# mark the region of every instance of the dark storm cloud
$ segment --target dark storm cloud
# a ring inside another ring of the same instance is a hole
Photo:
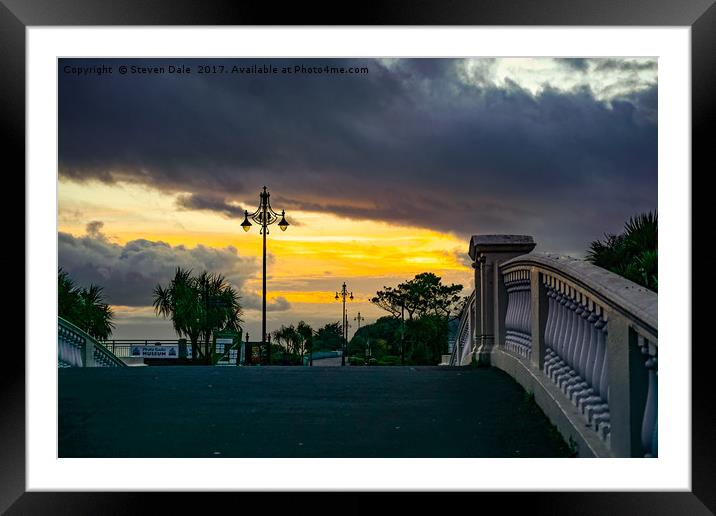
[[[585,243],[607,231],[617,231],[628,215],[656,207],[657,148],[656,87],[606,102],[597,101],[588,88],[566,92],[547,87],[536,96],[508,80],[500,89],[487,81],[490,65],[473,67],[470,85],[464,82],[459,60],[413,59],[384,63],[373,60],[299,60],[309,65],[368,66],[368,75],[233,75],[60,77],[60,174],[77,180],[132,181],[180,194],[178,208],[212,210],[235,218],[257,203],[260,186],[270,186],[274,208],[320,210],[344,216],[410,224],[463,234],[482,232],[530,233],[556,250],[584,249]],[[269,60],[218,61],[211,64],[264,64]],[[296,61],[276,61],[273,66],[296,65]],[[578,70],[584,64],[574,60],[566,64]]]
[[[172,246],[163,242],[140,239],[131,241],[123,245],[111,242],[101,231],[103,223],[95,221],[87,224],[87,235],[78,237],[62,232],[58,233],[59,264],[78,284],[87,287],[91,282],[102,286],[108,303],[116,305],[137,306],[151,306],[153,289],[159,283],[165,285],[171,280],[177,267],[191,269],[196,273],[206,270],[223,274],[240,292],[247,278],[255,274],[259,267],[254,259],[241,257],[234,247],[219,249],[200,245],[194,248],[182,246]],[[253,295],[248,294],[242,302],[247,308],[254,302]]]
[[[613,59],[594,59],[595,67],[595,71],[633,71],[656,70],[658,65],[656,61],[629,61]]]
[[[589,60],[585,58],[558,58],[553,60],[558,63],[566,66],[571,69],[582,72],[588,71],[589,67]]]
[[[186,194],[178,197],[176,203],[178,207],[190,210],[198,210],[218,212],[230,218],[244,217],[244,209],[238,206],[230,204],[220,198],[212,196],[206,196],[194,194]]]

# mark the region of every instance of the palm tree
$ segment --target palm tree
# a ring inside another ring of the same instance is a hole
[[[92,337],[99,340],[105,340],[110,337],[115,326],[112,321],[114,313],[108,304],[104,303],[103,288],[94,284],[90,284],[89,288],[82,288],[76,285],[68,273],[59,268],[58,273],[58,315],[79,327]]]
[[[312,327],[304,321],[299,321],[296,330],[301,339],[301,358],[306,352],[310,352],[312,347],[312,338],[314,333]]]
[[[278,347],[284,350],[284,360],[286,360],[286,353],[292,353],[293,349],[293,343],[295,340],[295,335],[296,331],[293,325],[288,326],[282,325],[279,329],[275,330],[272,335]]]
[[[592,242],[586,256],[587,260],[594,264],[616,273],[649,289],[657,291],[658,287],[658,220],[656,212],[648,212],[630,218],[625,225],[624,231],[621,235],[606,234],[604,241],[596,241]]]
[[[283,325],[272,333],[274,339],[278,346],[286,350],[292,356],[291,360],[300,362],[303,356],[306,352],[313,334],[312,328],[304,321],[300,321],[297,326],[291,325],[287,326]]]
[[[79,296],[81,302],[80,309],[85,326],[85,331],[93,337],[99,340],[105,340],[110,337],[115,326],[112,321],[113,316],[113,312],[109,305],[103,302],[103,288],[92,283],[88,289],[82,289]]]
[[[237,291],[229,285],[224,276],[204,271],[196,280],[200,305],[203,315],[201,330],[205,345],[205,358],[208,365],[210,354],[210,343],[212,335],[216,330],[227,330],[240,331],[242,309],[239,303],[239,296]]]
[[[68,273],[59,268],[58,273],[58,315],[63,318],[71,322],[79,320],[79,305],[80,307],[79,289],[70,277]]]
[[[199,308],[193,280],[191,276],[191,271],[177,267],[174,277],[166,288],[158,284],[155,288],[153,294],[153,306],[157,315],[165,318],[171,318],[174,330],[181,337],[185,337],[190,341],[192,352],[192,360],[197,361],[200,353],[198,342],[201,332]]]
[[[174,277],[166,288],[158,284],[154,290],[153,306],[157,315],[172,319],[174,330],[181,337],[188,338],[192,347],[192,359],[197,362],[201,357],[207,365],[211,362],[210,342],[214,333],[218,330],[228,330],[241,331],[241,316],[243,312],[239,301],[240,297],[237,291],[228,283],[223,275],[204,271],[198,276],[192,276],[192,271],[177,267]],[[202,352],[199,346],[200,338],[205,346]]]

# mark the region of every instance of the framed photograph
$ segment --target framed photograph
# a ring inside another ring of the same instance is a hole
[[[140,507],[157,495],[121,492],[349,491],[356,508],[379,491],[467,491],[542,513],[630,512],[708,514],[714,510],[711,389],[701,386],[709,358],[691,339],[691,169],[705,166],[706,121],[713,117],[715,7],[709,1],[669,7],[643,2],[628,9],[582,4],[478,8],[465,2],[364,10],[349,25],[311,12],[276,12],[212,2],[199,11],[190,4],[154,3],[150,6],[5,2],[2,13],[3,109],[10,117],[10,150],[26,173],[26,341],[5,381],[2,505],[11,514],[50,512],[57,503],[77,514]],[[184,494],[163,503],[187,505]]]

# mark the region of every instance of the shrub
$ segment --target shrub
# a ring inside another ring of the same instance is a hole
[[[379,361],[378,359],[376,365],[382,365],[391,366],[400,365],[401,360],[400,356],[391,355],[387,355],[383,357]]]

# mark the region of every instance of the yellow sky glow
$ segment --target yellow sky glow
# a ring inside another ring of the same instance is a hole
[[[379,288],[412,278],[416,274],[428,271],[438,274],[447,282],[463,283],[466,293],[471,287],[471,270],[459,261],[459,255],[466,253],[467,242],[455,236],[421,228],[398,226],[378,221],[356,220],[320,213],[298,211],[286,214],[291,225],[285,233],[272,226],[269,236],[268,251],[273,258],[268,267],[269,282],[278,283],[276,290],[270,289],[269,299],[284,297],[288,302],[318,308],[321,304],[332,313],[335,309],[334,293],[345,280],[363,305]],[[183,245],[190,248],[199,245],[221,248],[234,245],[241,256],[261,259],[262,240],[255,225],[247,234],[239,228],[241,220],[231,219],[215,213],[183,210],[176,206],[176,195],[171,195],[141,186],[125,184],[80,183],[63,180],[59,182],[59,230],[77,236],[86,235],[86,225],[92,221],[103,221],[102,231],[111,241],[121,245],[135,239],[162,241],[174,246]],[[261,292],[261,274],[247,280],[245,288],[250,291]],[[332,290],[326,290],[326,279],[335,278]]]

